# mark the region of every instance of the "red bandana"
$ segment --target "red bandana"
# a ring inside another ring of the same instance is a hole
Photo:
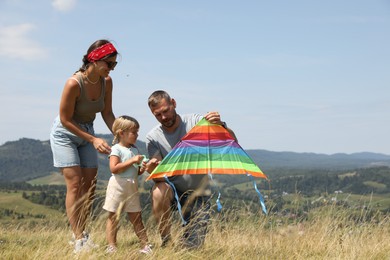
[[[87,57],[89,62],[94,62],[100,60],[106,56],[115,52],[116,52],[116,50],[114,46],[110,43],[107,43],[103,45],[90,52]]]

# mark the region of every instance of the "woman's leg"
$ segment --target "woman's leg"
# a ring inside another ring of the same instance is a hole
[[[81,168],[78,166],[73,167],[67,167],[62,169],[63,176],[64,176],[67,188],[66,201],[66,210],[68,219],[76,239],[82,239],[82,232],[84,231],[86,224],[86,220],[90,210],[94,196],[94,192],[96,183],[97,168]]]
[[[128,212],[128,217],[134,228],[134,230],[137,236],[140,240],[141,248],[143,248],[147,245],[148,241],[147,233],[142,221],[142,217],[141,212]]]
[[[81,188],[82,198],[84,202],[83,207],[83,211],[80,217],[81,217],[81,224],[84,232],[87,221],[89,215],[90,215],[93,203],[93,201],[95,198],[95,193],[97,178],[97,168],[81,168],[82,173]]]
[[[82,176],[81,169],[78,165],[74,167],[67,167],[62,169],[62,173],[65,179],[67,190],[65,203],[67,216],[71,227],[76,239],[81,239],[82,237],[83,228],[80,222],[80,215],[83,207],[83,203],[81,199],[82,193],[80,188]]]

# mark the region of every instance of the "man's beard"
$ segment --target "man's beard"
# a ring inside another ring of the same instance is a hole
[[[176,110],[175,113],[172,119],[168,121],[160,123],[165,127],[168,128],[172,127],[176,122],[177,116]]]

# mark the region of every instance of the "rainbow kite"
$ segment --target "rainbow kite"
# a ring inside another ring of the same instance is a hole
[[[212,174],[245,174],[252,177],[258,177],[267,179],[267,177],[224,127],[209,122],[203,118],[182,138],[159,164],[147,179],[147,180],[164,177],[169,183],[168,178],[175,175],[194,174],[208,174],[212,180]],[[266,211],[263,199],[253,179],[254,186],[260,197],[260,202],[265,213]]]

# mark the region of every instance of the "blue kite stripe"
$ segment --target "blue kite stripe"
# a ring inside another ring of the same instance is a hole
[[[246,153],[241,149],[233,147],[227,146],[223,147],[212,147],[214,148],[206,147],[176,147],[173,151],[172,149],[171,154],[168,154],[165,158],[177,155],[182,156],[186,154],[190,154],[194,155],[195,154],[199,154],[205,156],[207,156],[211,154],[215,155],[220,154],[218,155],[225,154],[236,154],[244,157],[248,157]]]

